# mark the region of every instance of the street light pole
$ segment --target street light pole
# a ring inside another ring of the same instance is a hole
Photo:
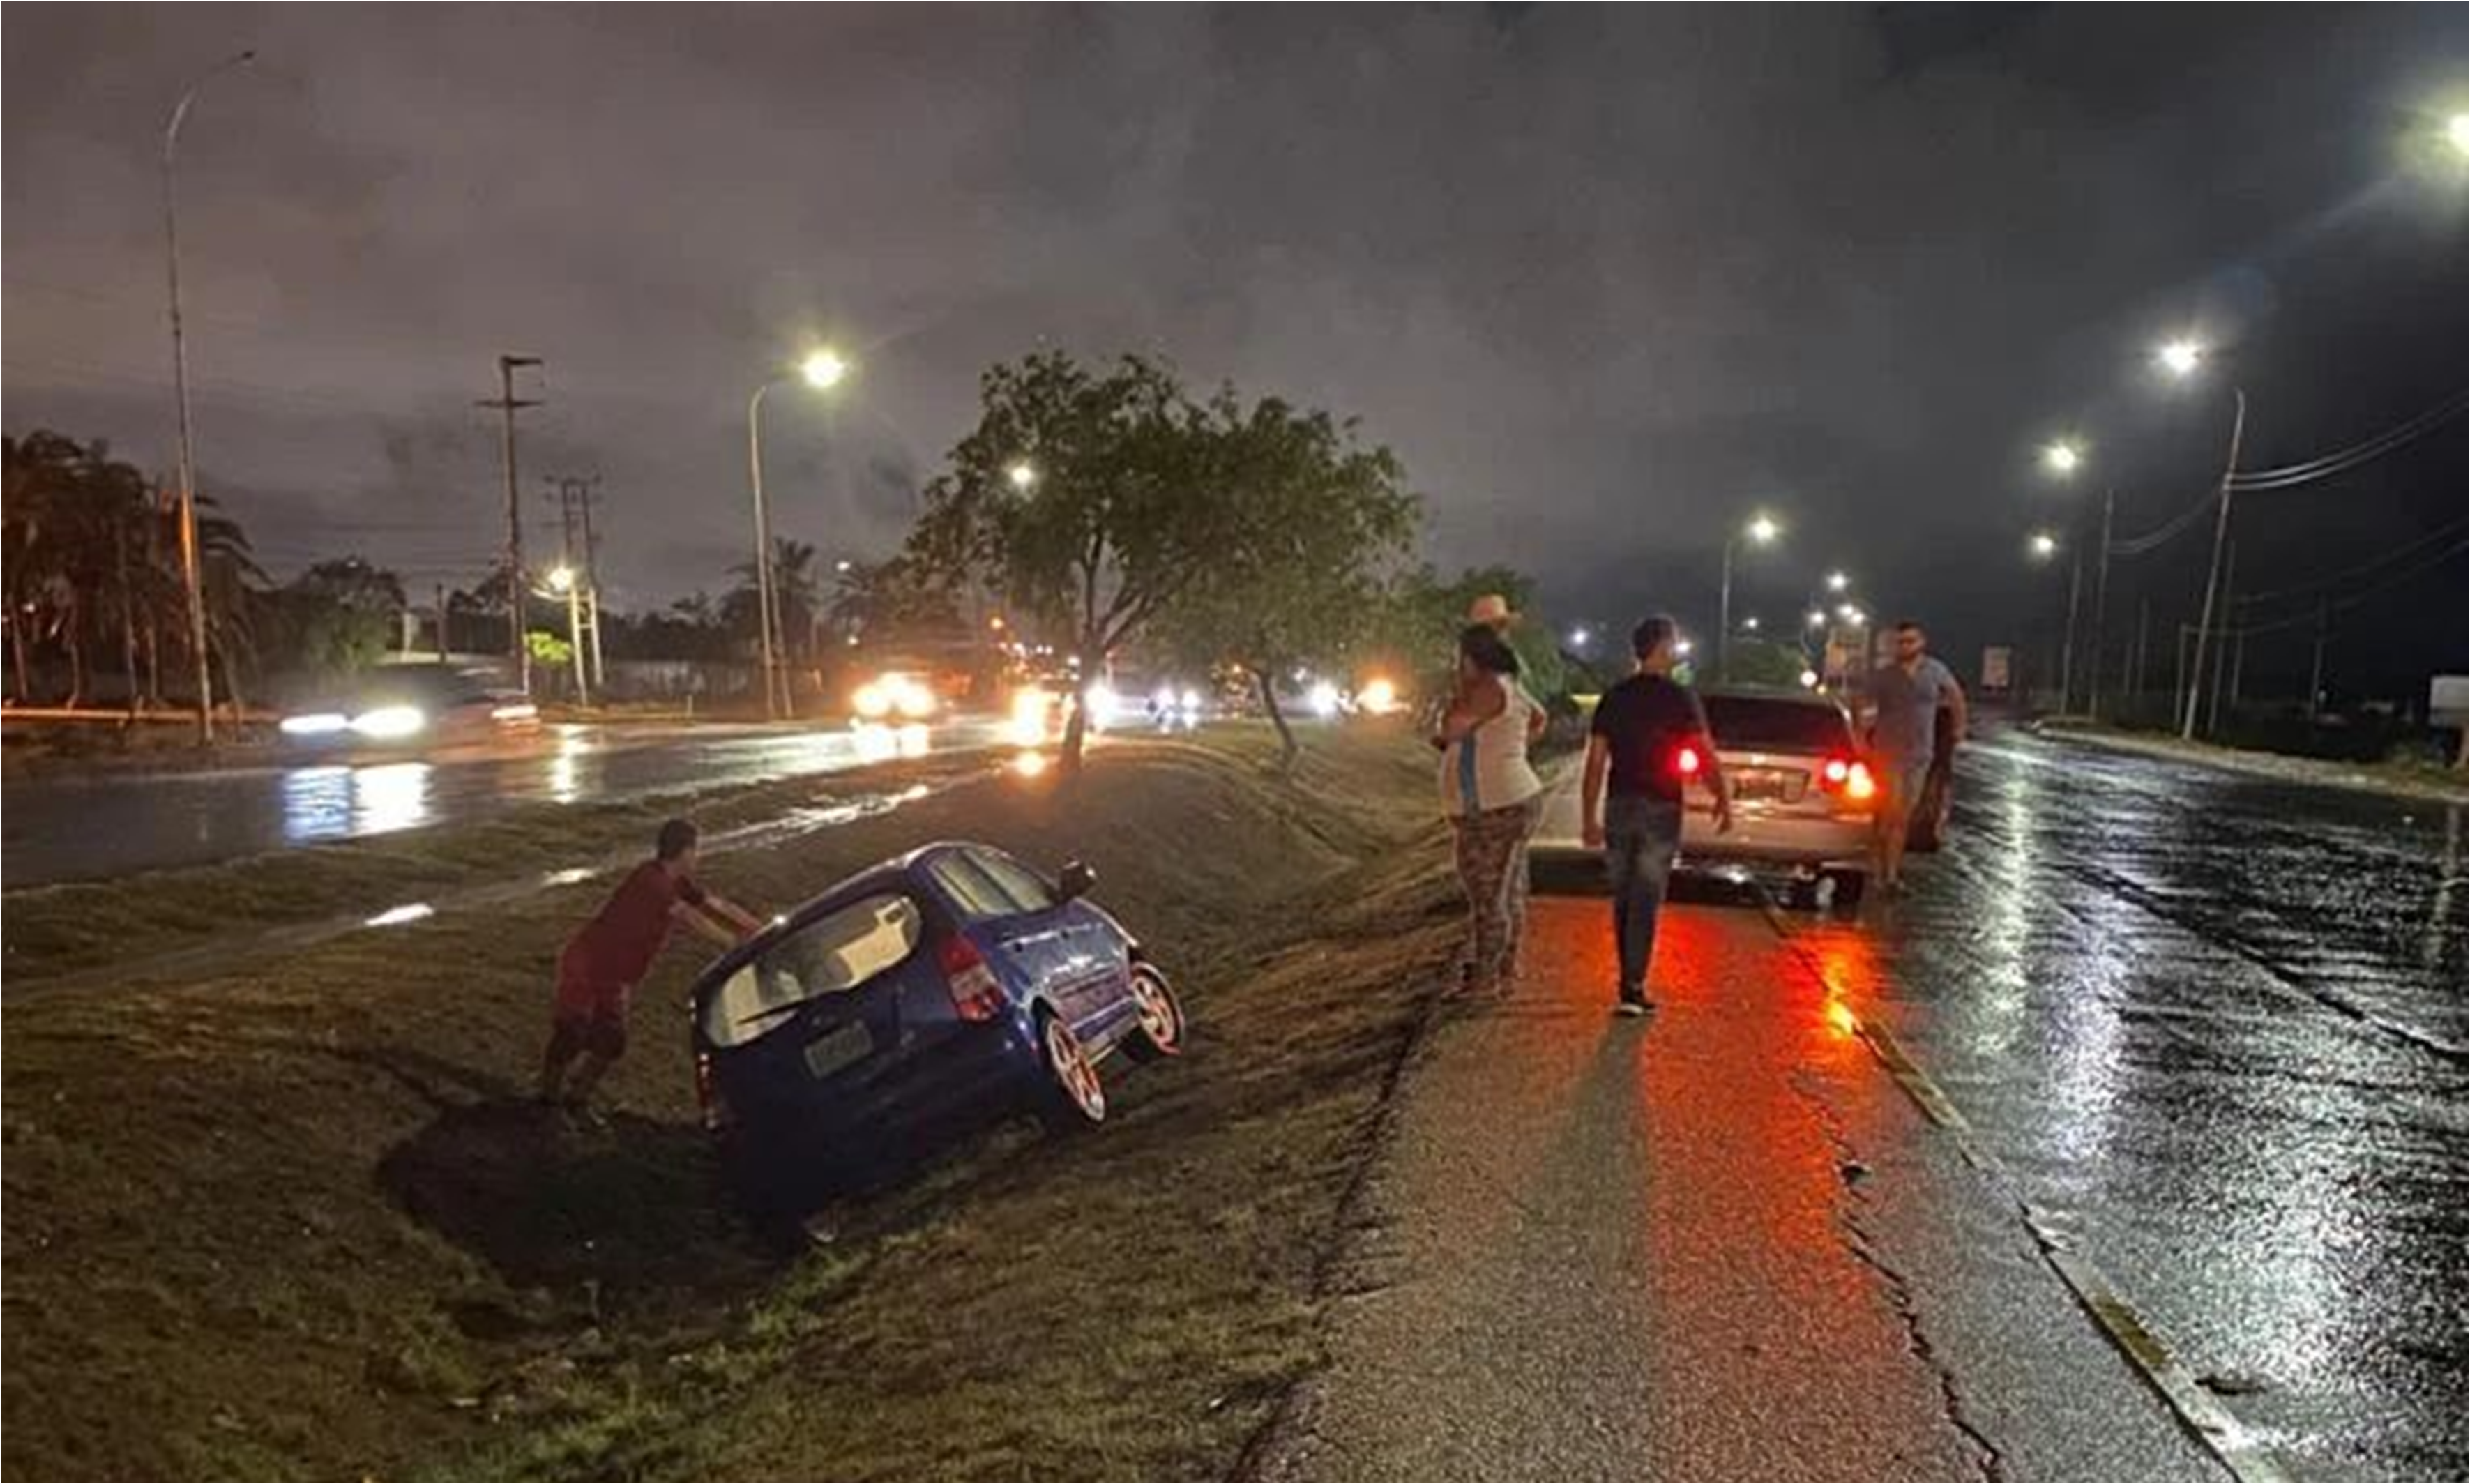
[[[757,388],[750,400],[748,416],[750,471],[755,530],[762,676],[766,720],[777,720],[780,716],[776,629],[777,621],[772,576],[772,542],[762,475],[760,410],[766,394],[779,381],[768,380]]]
[[[2061,670],[2062,674],[2061,715],[2069,714],[2074,694],[2072,686],[2075,659],[2074,645],[2084,573],[2083,549],[2079,542],[2072,554],[2071,572],[2065,626],[2062,648]]]
[[[197,93],[212,79],[228,70],[252,63],[256,53],[251,49],[234,55],[201,74],[179,97],[164,129],[162,158],[169,309],[175,387],[177,459],[180,498],[180,541],[188,622],[198,693],[198,738],[202,746],[213,742],[213,697],[197,514],[192,423],[186,377],[185,339],[180,295],[179,256],[176,212],[176,149],[180,130]]]
[[[1728,678],[1728,663],[1733,561],[1735,541],[1729,535],[1723,545],[1719,594],[1719,616],[1715,668],[1716,678],[1719,682]]]
[[[2187,688],[2181,721],[2181,740],[2195,739],[2199,699],[2202,691],[2204,647],[2212,629],[2231,513],[2233,486],[2247,413],[2247,402],[2243,388],[2234,388],[2234,416],[2227,455],[2220,484],[2215,542],[2210,562],[2190,670],[2196,682]]]

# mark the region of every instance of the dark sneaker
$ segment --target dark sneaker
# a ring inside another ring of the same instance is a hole
[[[1615,1009],[1615,1015],[1625,1017],[1638,1017],[1645,1015],[1653,1006],[1642,990],[1626,989],[1620,993]]]

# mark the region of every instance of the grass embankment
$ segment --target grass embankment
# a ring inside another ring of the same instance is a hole
[[[1316,748],[1291,782],[1267,777],[1257,740],[1101,754],[1068,808],[1050,786],[1010,780],[952,791],[889,816],[711,863],[715,886],[757,904],[785,903],[852,868],[936,835],[990,839],[1050,864],[1078,853],[1096,865],[1105,900],[1175,968],[1195,1024],[1186,1058],[1134,1074],[1111,1063],[1116,1116],[1084,1138],[1003,1128],[894,1190],[839,1209],[831,1245],[786,1262],[758,1249],[715,1204],[675,1007],[693,955],[674,951],[639,1000],[637,1050],[610,1083],[619,1114],[607,1133],[558,1133],[519,1102],[541,1034],[554,950],[603,885],[333,940],[274,965],[167,989],[74,990],[0,1007],[5,1122],[5,1472],[12,1477],[237,1475],[1181,1476],[1222,1472],[1315,1354],[1315,1275],[1392,1069],[1450,945],[1454,910],[1417,749],[1382,737]]]
[[[2182,739],[2171,734],[2131,730],[2087,721],[2054,719],[2038,724],[2044,733],[2096,747],[2184,761],[2287,782],[2380,793],[2435,802],[2459,802],[2470,794],[2470,777],[2459,768],[2422,756],[2395,755],[2375,761],[2326,759]]]

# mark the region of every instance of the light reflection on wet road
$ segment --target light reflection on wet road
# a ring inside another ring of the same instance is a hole
[[[581,726],[548,728],[538,739],[503,748],[413,759],[308,761],[296,766],[211,773],[11,782],[0,814],[0,876],[12,888],[208,862],[325,841],[379,835],[434,823],[468,822],[526,804],[610,800],[832,772],[902,757],[950,754],[1000,745],[1007,728],[995,721],[960,721],[934,727],[790,730],[710,727],[659,733]]]
[[[2293,785],[2009,735],[1968,752],[1950,849],[1920,870],[1910,897],[1866,908],[1860,925],[1811,926],[1808,943],[1866,939],[1891,1025],[2041,1207],[2070,1227],[2164,1337],[2272,1446],[2308,1473],[2459,1478],[2470,1472],[2463,1405],[2470,1365],[2470,1003],[2464,1003],[2464,809]]]

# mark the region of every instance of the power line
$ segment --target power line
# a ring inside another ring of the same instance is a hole
[[[2387,593],[2396,586],[2470,550],[2470,539],[2458,538],[2449,545],[2410,568],[2378,579],[2374,584],[2345,597],[2327,599],[2311,608],[2287,617],[2216,631],[2218,638],[2238,638],[2255,634],[2282,631],[2305,623],[2321,621],[2324,616],[2357,607]]]
[[[2405,559],[2435,543],[2461,537],[2470,527],[2470,517],[2463,517],[2439,529],[2425,533],[2380,555],[2324,577],[2285,588],[2237,595],[2235,601],[2242,605],[2262,604],[2295,595],[2314,593],[2327,588],[2339,586],[2352,578]]]
[[[2281,489],[2328,478],[2363,465],[2432,432],[2470,407],[2470,393],[2456,393],[2450,400],[2369,439],[2322,457],[2275,469],[2232,475],[2230,486],[2240,492]]]

